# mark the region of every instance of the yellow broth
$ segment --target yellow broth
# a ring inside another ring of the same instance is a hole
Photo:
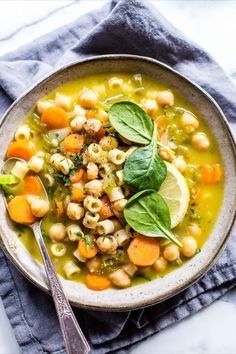
[[[56,92],[64,95],[72,97],[73,103],[77,103],[78,95],[81,90],[85,88],[90,88],[99,94],[99,104],[97,108],[107,110],[110,105],[118,101],[125,101],[130,100],[138,104],[143,98],[151,96],[152,92],[171,89],[171,88],[154,81],[142,75],[142,83],[133,80],[133,75],[120,73],[110,73],[108,74],[96,75],[64,84],[43,98],[43,100],[54,100]],[[187,226],[196,219],[203,233],[196,238],[198,245],[198,253],[204,245],[216,221],[221,206],[224,190],[224,182],[223,180],[218,183],[204,185],[200,180],[196,184],[201,188],[201,193],[198,205],[190,205],[187,213],[182,223],[178,225],[174,231],[180,237],[187,234]],[[187,140],[175,145],[180,145],[183,147],[181,151],[188,165],[199,168],[206,164],[212,165],[217,164],[223,165],[217,142],[211,132],[204,120],[198,112],[197,107],[191,105],[175,91],[173,91],[175,99],[175,107],[192,112],[197,118],[199,122],[199,128],[195,131],[200,131],[206,134],[210,141],[211,145],[208,151],[202,152],[193,147],[190,141]],[[62,241],[66,244],[67,250],[65,255],[61,257],[56,257],[52,255],[50,248],[52,242],[47,235],[45,239],[48,250],[58,273],[65,277],[63,267],[69,259],[77,262],[73,254],[77,247],[77,242]],[[161,273],[156,272],[150,267],[140,268],[139,273],[132,280],[132,284],[136,284],[142,281],[151,280],[157,277],[162,277],[169,272],[176,269],[188,259],[181,257],[181,261],[177,262],[170,262],[166,270]],[[20,239],[33,257],[42,263],[40,254],[35,240],[30,229],[22,226],[16,228]],[[170,126],[169,134],[170,141],[180,128],[180,115],[174,118],[170,118],[167,125]],[[42,225],[43,231],[46,236],[50,226],[57,220],[50,214],[44,218]],[[113,77],[120,77],[123,81],[122,89],[110,89],[108,82]],[[84,282],[84,278],[87,272],[86,267],[83,263],[78,263],[82,269],[81,273],[72,277],[71,280]],[[42,142],[35,134],[32,140],[38,150],[44,150]],[[184,175],[187,179],[189,188],[194,188],[195,181],[191,182],[192,176],[188,170]],[[31,125],[33,111],[30,112],[22,123]],[[180,131],[179,136],[180,140],[184,133]],[[183,150],[187,147],[187,151]]]

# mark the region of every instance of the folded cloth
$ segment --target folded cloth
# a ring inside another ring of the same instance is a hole
[[[236,90],[217,63],[205,52],[190,41],[167,21],[159,12],[145,1],[137,0],[113,0],[105,5],[101,10],[87,14],[76,21],[59,29],[16,51],[0,58],[0,113],[4,112],[15,99],[43,76],[63,64],[94,55],[110,53],[125,53],[149,56],[166,63],[202,86],[215,98],[230,121],[235,121],[236,103],[235,105]],[[145,309],[128,312],[115,313],[87,311],[74,308],[75,313],[92,347],[92,353],[123,353],[128,347],[207,306],[234,286],[236,282],[236,234],[232,231],[232,237],[218,261],[204,277],[185,291],[166,301]],[[63,342],[53,304],[52,299],[27,281],[6,258],[0,251],[0,292],[7,314],[15,333],[18,342],[24,354],[51,353],[65,353]]]

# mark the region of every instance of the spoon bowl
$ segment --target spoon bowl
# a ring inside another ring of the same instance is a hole
[[[66,297],[62,286],[50,258],[41,232],[41,220],[39,217],[36,222],[26,225],[33,230],[44,264],[48,280],[48,284],[50,288],[55,306],[64,341],[65,347],[68,354],[84,354],[89,353],[90,347],[75,317],[71,307]],[[5,161],[1,169],[1,173],[6,174],[10,174],[15,163],[19,161],[25,163],[24,160],[17,158],[11,158]],[[41,184],[44,198],[49,202],[49,199],[45,188],[40,178],[37,175],[37,178]],[[4,201],[8,211],[8,204],[4,193]]]

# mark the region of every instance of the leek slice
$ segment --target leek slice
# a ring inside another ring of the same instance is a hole
[[[0,174],[0,185],[2,185],[2,189],[8,194],[15,195],[23,190],[25,184],[23,179],[18,178],[18,177],[11,174]]]

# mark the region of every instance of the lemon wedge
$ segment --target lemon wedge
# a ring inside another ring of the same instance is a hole
[[[169,208],[171,220],[171,229],[175,228],[183,219],[187,211],[189,203],[190,196],[188,187],[185,179],[176,167],[171,164],[166,162],[167,168],[167,174],[166,178],[162,184],[160,188],[159,192],[166,202]]]

